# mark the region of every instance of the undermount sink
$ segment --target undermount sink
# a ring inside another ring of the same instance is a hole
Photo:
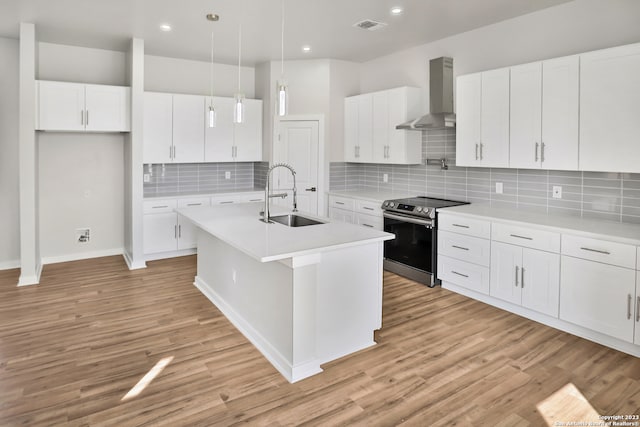
[[[323,224],[323,222],[319,221],[299,215],[293,214],[289,214],[285,215],[281,215],[275,216],[270,217],[270,221],[275,222],[291,227],[298,227],[314,225]]]

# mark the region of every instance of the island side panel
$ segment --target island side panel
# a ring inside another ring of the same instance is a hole
[[[293,279],[292,270],[283,264],[275,262],[261,263],[205,232],[201,231],[198,237],[198,255],[196,285],[290,382],[293,362],[293,318],[292,314],[293,294]]]
[[[316,311],[318,328],[317,335],[318,356],[324,363],[374,345],[373,332],[381,327],[382,305],[382,241],[333,251],[324,252],[318,270],[318,298]]]

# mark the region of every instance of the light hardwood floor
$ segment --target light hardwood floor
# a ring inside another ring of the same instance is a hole
[[[378,345],[324,366],[324,373],[290,385],[192,284],[196,257],[185,257],[148,263],[148,269],[129,272],[120,256],[46,266],[39,286],[16,288],[18,270],[0,271],[0,426],[89,425],[120,426],[137,425],[196,426],[229,425],[246,422],[252,425],[416,425],[539,426],[552,421],[580,421],[588,415],[640,414],[640,360],[438,288],[431,289],[385,272],[383,329],[376,334]],[[160,360],[171,362],[137,397],[121,400]]]

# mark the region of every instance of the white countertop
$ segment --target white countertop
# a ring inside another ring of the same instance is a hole
[[[254,193],[260,192],[264,193],[264,188],[255,187],[250,189],[227,190],[213,191],[194,192],[184,193],[163,193],[151,196],[145,196],[143,200],[175,199],[179,199],[198,197],[202,197],[217,196],[231,194]]]
[[[344,190],[340,191],[329,191],[328,194],[331,195],[340,196],[372,201],[381,202],[385,200],[415,197],[415,194],[411,195],[406,192],[398,192],[379,190]]]
[[[550,215],[528,212],[524,210],[514,210],[491,207],[487,204],[470,204],[439,209],[439,213],[450,212],[463,215],[482,217],[522,225],[537,225],[560,233],[569,231],[573,234],[578,234],[588,237],[597,238],[635,245],[640,245],[640,224],[622,223],[604,220],[590,219],[564,215]]]
[[[395,235],[360,226],[339,222],[332,222],[327,218],[319,218],[305,214],[301,214],[327,223],[302,227],[289,227],[278,223],[266,224],[259,220],[259,213],[263,208],[263,203],[245,203],[245,204],[205,207],[193,207],[178,209],[177,212],[185,217],[202,229],[235,248],[262,262],[267,262],[323,252],[330,250],[394,239]],[[276,214],[290,213],[274,206],[272,210],[272,216]]]

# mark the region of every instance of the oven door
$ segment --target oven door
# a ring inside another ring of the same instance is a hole
[[[384,253],[385,261],[390,261],[394,264],[400,264],[430,275],[429,282],[433,284],[434,260],[435,252],[434,248],[435,240],[433,221],[429,219],[418,218],[389,212],[384,212],[384,231],[395,234],[396,238],[393,240],[385,241],[384,246]],[[425,278],[411,278],[425,283]],[[392,268],[386,268],[392,271],[396,271]],[[403,274],[403,271],[396,273]]]

